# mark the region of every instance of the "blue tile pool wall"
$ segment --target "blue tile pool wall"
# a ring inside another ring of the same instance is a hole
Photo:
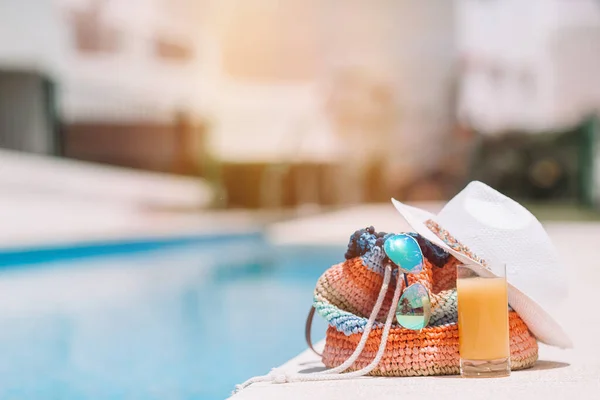
[[[197,246],[206,249],[216,246],[244,244],[255,244],[259,246],[265,245],[263,233],[259,232],[249,232],[251,233],[208,235],[199,235],[157,238],[104,241],[49,246],[32,247],[0,249],[0,268],[41,264],[65,260],[81,259],[112,255],[141,253],[179,246]]]

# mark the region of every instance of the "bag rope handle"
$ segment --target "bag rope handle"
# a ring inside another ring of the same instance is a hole
[[[234,394],[255,383],[262,382],[282,383],[293,382],[321,381],[340,380],[350,379],[363,376],[371,372],[379,363],[384,354],[395,311],[393,305],[389,309],[377,354],[370,364],[359,370],[342,374],[341,373],[353,365],[362,352],[365,346],[369,335],[378,314],[381,308],[391,280],[392,272],[392,267],[389,263],[386,267],[384,278],[378,297],[362,335],[360,341],[352,355],[342,364],[337,367],[328,370],[307,374],[288,374],[274,368],[269,374],[261,376],[254,377],[241,384],[236,386]],[[400,296],[403,282],[398,276],[394,293],[392,305],[398,303]],[[308,314],[312,323],[312,315],[315,311],[313,311]]]

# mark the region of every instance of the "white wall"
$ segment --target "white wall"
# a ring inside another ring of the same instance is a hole
[[[72,121],[81,119],[92,120],[170,120],[175,111],[181,108],[199,113],[205,100],[202,92],[203,74],[202,52],[204,45],[200,20],[203,2],[192,0],[179,0],[172,2],[164,0],[108,0],[101,16],[115,25],[124,35],[118,52],[111,54],[83,54],[76,51],[70,18],[72,11],[87,8],[93,0],[19,0],[0,2],[0,68],[14,67],[20,69],[35,70],[49,74],[56,79],[59,90],[59,106],[65,118]],[[152,55],[151,40],[157,32],[162,35],[188,39],[193,44],[196,56],[191,62],[159,61]],[[182,9],[184,16],[166,13],[165,9]]]
[[[454,76],[453,17],[453,2],[446,0],[376,0],[369,2],[358,0],[332,0],[311,2],[319,21],[311,21],[320,36],[318,63],[320,68],[313,77],[301,82],[241,82],[224,74],[219,56],[219,29],[228,23],[227,14],[236,3],[232,0],[108,0],[101,16],[120,27],[126,34],[122,53],[111,55],[81,55],[74,50],[72,33],[68,23],[70,11],[85,8],[91,0],[21,0],[0,3],[0,65],[18,62],[25,66],[38,65],[56,73],[60,91],[60,106],[64,117],[72,122],[80,119],[117,120],[140,119],[167,120],[181,104],[210,117],[216,130],[214,149],[219,153],[227,153],[233,158],[254,154],[260,157],[281,156],[281,148],[296,146],[294,132],[310,126],[308,156],[313,155],[315,148],[335,148],[328,139],[318,144],[314,141],[325,137],[327,128],[319,118],[328,80],[340,67],[361,64],[379,71],[397,87],[399,126],[393,148],[413,148],[422,146],[432,136],[445,134],[452,117],[449,101]],[[153,33],[167,31],[173,35],[194,38],[197,58],[188,64],[158,63],[152,59],[148,39]],[[177,24],[182,15],[168,15],[164,4],[190,4],[193,16]]]
[[[569,127],[580,122],[582,118],[595,108],[600,110],[600,79],[598,72],[600,65],[600,4],[594,0],[563,1],[559,0],[515,0],[493,1],[459,0],[457,4],[457,39],[460,55],[467,63],[462,75],[461,83],[460,114],[462,119],[484,132],[492,134],[514,129],[529,131],[533,133]]]
[[[454,0],[375,0],[367,2],[359,0],[330,0],[325,2],[326,18],[323,25],[325,53],[327,57],[326,71],[331,74],[345,66],[357,65],[372,70],[381,81],[390,83],[395,91],[397,125],[390,140],[382,140],[381,146],[385,148],[390,162],[401,171],[418,164],[423,171],[431,164],[437,164],[439,154],[444,148],[443,139],[452,127],[454,110],[453,100],[456,75],[456,56],[454,30]],[[366,139],[373,140],[367,132]]]
[[[60,23],[60,13],[53,0],[10,0],[0,2],[0,68],[21,68],[40,71],[54,75],[59,75],[64,67],[64,60],[67,50],[67,36],[66,27]]]
[[[78,54],[71,43],[69,47],[63,79],[63,107],[65,115],[71,120],[125,120],[132,119],[155,120],[170,120],[179,108],[194,111],[199,114],[203,97],[202,89],[203,75],[203,47],[201,23],[201,2],[194,0],[178,0],[174,2],[163,0],[110,0],[102,10],[101,18],[111,24],[123,34],[117,53],[105,54]],[[183,40],[193,46],[194,58],[188,62],[158,60],[152,53],[152,39],[158,34]],[[90,0],[55,0],[61,11],[61,23],[66,23],[70,11],[79,10],[89,5]],[[184,11],[168,13],[180,9]]]
[[[391,143],[381,143],[397,161],[414,164],[415,160],[406,156],[412,149],[423,148],[430,149],[430,154],[423,159],[435,162],[436,146],[427,146],[427,141],[446,135],[453,119],[451,99],[455,76],[454,62],[456,62],[453,29],[453,0],[375,0],[366,2],[361,0],[327,0],[310,3],[317,9],[311,14],[319,16],[316,21],[298,21],[299,24],[310,24],[319,34],[317,72],[309,79],[301,81],[242,82],[221,72],[212,76],[215,90],[210,93],[211,109],[214,113],[216,131],[212,148],[219,154],[231,159],[287,159],[291,156],[307,159],[333,159],[340,147],[324,119],[324,106],[332,78],[347,67],[361,68],[394,87],[397,97],[397,128]],[[219,1],[220,22],[223,27],[230,23],[232,4],[239,0]],[[218,56],[210,61],[217,71],[220,62]],[[316,149],[322,150],[322,154],[314,157]],[[261,0],[262,3],[276,4],[271,0]],[[257,47],[256,52],[268,51]]]

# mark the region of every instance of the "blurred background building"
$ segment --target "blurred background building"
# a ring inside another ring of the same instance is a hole
[[[600,155],[596,119],[600,104],[600,6],[597,1],[517,0],[490,1],[292,0],[24,0],[0,2],[0,147],[11,150],[190,177],[210,188],[213,207],[281,208],[305,204],[332,205],[385,201],[392,196],[408,200],[440,200],[450,197],[470,179],[480,179],[516,197],[540,202],[555,201],[592,205],[600,202]]]

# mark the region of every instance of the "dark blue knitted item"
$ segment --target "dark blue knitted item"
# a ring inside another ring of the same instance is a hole
[[[420,235],[412,232],[407,235],[409,235],[415,238],[419,244],[425,258],[434,265],[438,267],[443,267],[448,261],[450,254],[440,247],[434,244]]]
[[[382,247],[386,239],[395,234],[383,232],[376,233],[374,227],[370,227],[358,230],[351,235],[347,251],[345,255],[346,259],[362,256],[369,252],[375,246]],[[409,232],[408,234],[417,240],[425,258],[434,265],[438,267],[443,267],[448,261],[450,254],[440,247],[434,244],[417,233]]]

